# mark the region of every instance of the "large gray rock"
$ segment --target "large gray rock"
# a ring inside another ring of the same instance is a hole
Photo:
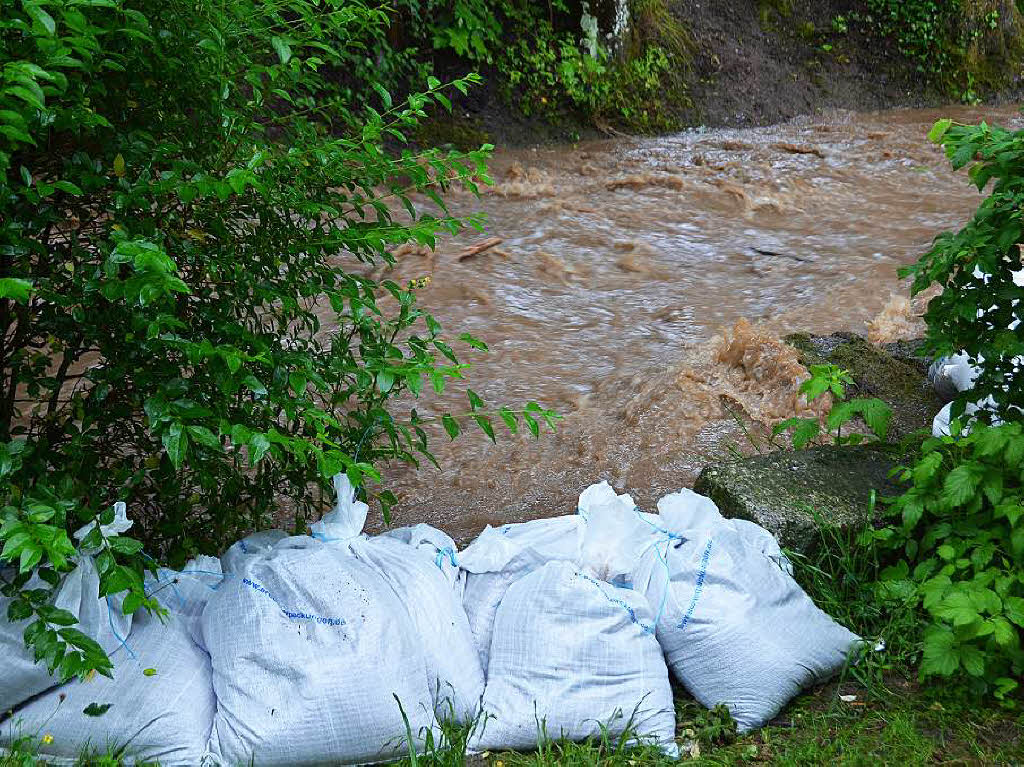
[[[816,516],[828,523],[845,528],[861,526],[871,519],[869,508],[872,489],[877,497],[898,495],[901,491],[897,483],[888,476],[896,461],[889,452],[875,446],[819,446],[800,451],[783,451],[707,466],[698,477],[694,490],[713,499],[725,517],[745,519],[757,523],[774,534],[782,546],[799,551],[811,550],[818,539]]]

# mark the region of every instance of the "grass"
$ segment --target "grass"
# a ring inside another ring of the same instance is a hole
[[[879,565],[869,544],[860,544],[857,533],[819,524],[821,539],[809,557],[791,554],[797,578],[822,609],[866,637],[886,639],[886,651],[868,653],[832,683],[801,695],[766,728],[740,737],[724,708],[707,711],[680,690],[677,699],[677,738],[683,752],[680,761],[691,766],[740,764],[873,766],[878,765],[1024,765],[1024,708],[1019,700],[1010,707],[972,697],[965,689],[949,683],[918,684],[914,670],[920,653],[916,616],[878,598],[874,584]],[[660,767],[676,763],[651,746],[626,747],[606,735],[588,743],[546,741],[534,752],[466,755],[469,729],[442,722],[440,739],[427,741],[426,753],[411,756],[397,763],[414,767],[542,767],[546,765],[621,767]],[[0,758],[0,767],[35,767],[46,762],[36,757],[39,735],[18,740],[12,755]],[[78,764],[107,767],[122,763],[114,755],[83,757]]]

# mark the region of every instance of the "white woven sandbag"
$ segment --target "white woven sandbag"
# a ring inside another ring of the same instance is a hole
[[[459,567],[458,550],[453,539],[442,531],[429,525],[421,523],[416,525],[389,530],[382,535],[393,538],[413,547],[432,558],[461,601],[465,584],[465,572]]]
[[[203,648],[200,620],[206,605],[226,577],[221,570],[221,561],[216,557],[201,555],[189,561],[181,571],[161,567],[147,578],[145,585],[147,595],[156,598],[164,609],[178,617],[198,645]]]
[[[75,569],[66,575],[56,594],[53,606],[69,612],[79,620],[75,628],[95,640],[108,654],[120,646],[129,635],[133,617],[120,611],[121,596],[99,596],[99,576],[93,558],[94,552],[83,551]],[[0,598],[0,712],[10,711],[33,696],[58,684],[59,680],[49,673],[45,663],[36,664],[33,652],[25,647],[23,636],[25,630],[36,618],[12,622],[8,621],[8,610],[11,600]],[[127,531],[134,524],[127,518],[125,503],[116,503],[114,522],[101,527],[105,535],[116,535]],[[95,526],[91,523],[76,532],[75,537],[81,540]],[[28,583],[29,588],[43,588],[47,585],[38,580]]]
[[[452,585],[437,564],[435,552],[416,548],[393,537],[380,536],[353,541],[349,546],[353,556],[375,569],[391,587],[408,613],[414,633],[412,638],[422,649],[426,663],[427,681],[434,700],[434,710],[438,718],[464,723],[473,722],[478,712],[484,685],[484,675],[470,629],[467,615]]]
[[[39,746],[40,755],[47,764],[77,764],[82,753],[92,751],[104,754],[111,751],[122,755],[125,763],[157,763],[164,767],[194,767],[203,763],[215,709],[210,658],[193,642],[187,621],[172,613],[166,623],[151,614],[138,613],[126,644],[112,653],[112,678],[97,675],[85,681],[75,681],[47,692],[16,713],[4,732],[33,734],[38,739],[50,734]],[[88,716],[83,711],[92,704],[111,707],[99,716]]]
[[[512,583],[497,610],[490,654],[490,665],[483,706],[483,726],[473,734],[469,747],[474,750],[524,749],[536,747],[542,732],[552,739],[582,740],[601,734],[602,724],[613,739],[628,729],[631,737],[652,741],[673,754],[675,717],[667,669],[651,625],[654,616],[642,594],[628,589],[620,589],[586,575],[569,562],[551,562]]]
[[[658,612],[657,637],[671,671],[700,703],[710,708],[726,704],[742,732],[764,725],[804,688],[826,680],[841,670],[860,639],[819,609],[780,564],[730,526],[720,526],[710,532],[691,531],[665,540],[644,557],[634,577],[635,588],[642,590]]]
[[[649,516],[653,528],[658,531],[663,541],[668,530],[689,537],[712,534],[723,529],[734,532],[744,544],[755,549],[781,566],[787,573],[792,574],[792,565],[781,549],[774,535],[754,522],[740,519],[724,519],[714,501],[687,488],[662,497],[657,504],[658,514]]]
[[[270,552],[248,562],[241,576],[226,579],[206,607],[201,620],[203,638],[211,656],[217,707],[209,748],[220,765],[284,765],[360,763],[386,760],[407,752],[406,727],[399,704],[403,707],[416,743],[435,724],[422,649],[405,607],[377,572],[351,555],[345,547],[306,537],[282,539]]]
[[[268,552],[279,542],[289,536],[283,530],[271,530],[259,531],[237,541],[221,555],[221,565],[223,572],[233,574],[242,572],[245,568],[247,562]]]
[[[487,526],[475,540],[458,555],[459,568],[466,573],[463,602],[486,677],[491,631],[496,610],[509,585],[522,576],[550,561],[576,560],[578,556],[578,538],[581,515],[572,514],[505,525],[499,528]]]

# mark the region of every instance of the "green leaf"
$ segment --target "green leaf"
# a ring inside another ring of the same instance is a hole
[[[518,422],[515,414],[509,407],[503,407],[499,410],[499,414],[509,430],[514,435],[518,433]]]
[[[476,410],[484,407],[484,402],[472,389],[468,389],[467,394],[471,409],[471,410],[476,411]]]
[[[107,713],[113,705],[112,703],[99,704],[94,702],[86,706],[83,710],[83,714],[90,717],[100,717]]]
[[[142,542],[129,537],[117,536],[106,538],[107,543],[115,552],[129,556],[139,553],[143,548]]]
[[[157,670],[154,668],[147,668],[143,670],[143,675],[147,677],[152,677],[157,675]]]
[[[262,460],[269,450],[271,444],[266,434],[262,433],[253,433],[250,437],[248,442],[250,466],[254,466]]]
[[[296,372],[292,372],[289,376],[289,383],[292,389],[297,396],[301,396],[304,395],[308,384],[307,378],[300,373]],[[378,375],[378,386],[380,385]]]
[[[954,591],[946,596],[940,603],[931,609],[931,613],[941,619],[949,621],[955,626],[964,626],[972,624],[980,620],[980,616],[968,595],[961,591]]]
[[[802,449],[811,441],[819,436],[820,428],[817,419],[801,418],[790,418],[779,423],[773,429],[773,435],[778,435],[792,428],[791,443],[796,450]]]
[[[290,46],[282,37],[274,36],[271,40],[271,45],[277,54],[279,59],[282,64],[287,64],[292,56],[292,52]]]
[[[458,423],[455,418],[448,413],[447,413],[442,416],[442,424],[450,439],[454,440],[460,433],[460,428]]]
[[[22,304],[27,303],[30,296],[33,285],[33,281],[26,279],[5,277],[0,279],[0,299],[9,299]]]
[[[61,181],[54,182],[53,186],[57,189],[73,196],[81,196],[83,193],[81,188],[70,182],[61,180]]]
[[[494,430],[490,420],[485,416],[475,414],[471,416],[484,433],[490,438],[492,442],[496,442],[496,438]]]
[[[489,351],[487,344],[468,333],[463,333],[458,338],[468,344],[475,349],[483,351]]]
[[[386,109],[391,109],[393,104],[391,95],[378,81],[372,81],[371,85],[374,89],[381,97]]]
[[[1024,597],[1008,597],[1003,600],[1004,613],[1008,620],[1014,623],[1018,626],[1024,628]]]
[[[971,676],[978,677],[982,677],[985,672],[985,656],[981,649],[971,645],[964,645],[960,647],[960,661],[966,672]]]
[[[386,393],[392,389],[395,379],[393,373],[388,370],[382,370],[377,373],[376,380],[376,385],[379,391]]]
[[[922,674],[931,675],[950,676],[956,672],[960,665],[960,655],[956,648],[955,636],[947,629],[934,627],[926,631],[923,644],[923,657],[921,667]]]
[[[188,451],[188,436],[181,423],[175,422],[164,433],[161,438],[163,446],[175,469],[179,469],[183,463]]]
[[[927,135],[928,140],[937,144],[941,143],[952,124],[952,120],[948,119],[940,119],[934,123],[934,124]]]
[[[927,484],[930,479],[935,476],[942,463],[943,458],[942,453],[938,451],[934,451],[925,455],[915,466],[913,470],[913,480],[914,484],[919,486]]]
[[[527,425],[528,429],[535,438],[539,438],[540,429],[537,420],[528,412],[524,412],[522,416]]]
[[[130,615],[139,609],[143,603],[143,596],[137,593],[129,593],[124,598],[121,608],[122,612],[126,615]]]
[[[56,25],[52,16],[36,3],[23,2],[23,7],[30,17],[44,29],[52,37],[56,31]]]
[[[979,478],[971,465],[963,464],[955,468],[946,476],[943,487],[947,501],[954,506],[960,506],[971,500],[978,486]]]
[[[219,450],[222,447],[219,438],[209,429],[203,426],[193,425],[188,425],[188,433],[194,441],[204,446]]]

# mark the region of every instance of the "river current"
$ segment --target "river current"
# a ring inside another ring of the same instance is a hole
[[[440,433],[432,443],[442,469],[389,467],[386,479],[400,497],[395,523],[430,521],[463,540],[487,525],[573,512],[581,489],[604,478],[648,509],[660,495],[691,484],[706,463],[751,450],[777,420],[809,410],[796,389],[806,373],[780,336],[797,330],[823,334],[846,329],[883,341],[920,336],[921,302],[912,303],[896,269],[915,260],[941,231],[962,226],[982,198],[962,174],[953,174],[941,150],[925,139],[932,122],[943,116],[970,123],[981,119],[1019,129],[1024,123],[1015,108],[954,108],[866,113],[837,112],[764,128],[697,130],[651,139],[620,138],[569,146],[498,151],[490,167],[495,182],[479,199],[464,193],[451,197],[457,213],[486,212],[486,231],[445,239],[435,251],[405,246],[387,277],[400,282],[430,276],[418,299],[453,334],[468,331],[488,342],[491,352],[464,355],[472,364],[468,384],[491,404],[517,406],[534,399],[564,416],[557,431],[535,439],[500,434],[496,445],[470,429],[452,444]],[[424,415],[466,411],[464,386],[415,404]],[[474,255],[465,254],[491,237],[502,241]]]

